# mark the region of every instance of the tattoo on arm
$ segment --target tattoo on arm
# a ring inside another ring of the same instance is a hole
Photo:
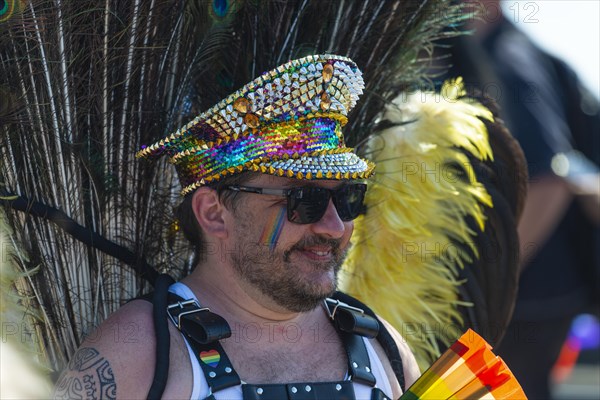
[[[55,399],[116,399],[116,384],[111,366],[105,358],[100,356],[99,352],[95,349],[90,347],[86,347],[78,350],[69,363],[68,367],[59,379],[55,389]]]

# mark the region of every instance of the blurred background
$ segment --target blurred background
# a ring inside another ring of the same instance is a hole
[[[504,0],[500,2],[505,17],[523,31],[538,45],[546,51],[566,61],[578,74],[582,82],[596,97],[600,99],[600,0],[556,0],[526,1]]]
[[[545,51],[565,61],[577,74],[581,82],[596,98],[600,100],[600,0],[564,0],[518,1],[501,1],[502,14],[520,30],[526,33],[533,42]],[[567,339],[562,348],[559,358],[552,371],[552,396],[557,399],[600,399],[600,353],[599,349],[600,333],[598,322],[599,311],[596,303],[590,314],[581,314],[574,319]],[[599,136],[600,132],[595,131],[593,135]],[[600,148],[596,148],[595,152],[600,152]],[[596,186],[600,184],[596,179]]]

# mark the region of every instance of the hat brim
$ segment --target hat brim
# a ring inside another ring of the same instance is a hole
[[[197,188],[209,183],[216,182],[226,176],[236,174],[246,170],[270,175],[302,180],[343,180],[366,179],[374,174],[375,164],[354,154],[351,148],[345,148],[343,152],[338,151],[333,154],[330,150],[305,154],[299,157],[295,158],[250,162],[245,165],[223,171],[216,177],[204,179],[187,186],[182,191],[182,195],[188,194]]]
[[[348,152],[332,153],[324,152],[318,155],[313,154],[285,160],[269,161],[257,164],[259,172],[279,176],[306,180],[323,179],[334,180],[365,179],[372,175],[375,165],[371,162],[358,156],[349,151]]]

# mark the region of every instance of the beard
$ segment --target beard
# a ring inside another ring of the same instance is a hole
[[[324,300],[335,292],[337,285],[337,276],[346,255],[346,249],[341,249],[340,240],[329,239],[318,236],[306,237],[287,248],[284,244],[279,243],[275,250],[271,251],[268,246],[249,241],[249,231],[242,227],[237,236],[238,242],[242,244],[242,248],[230,253],[232,264],[240,279],[250,284],[281,307],[293,312],[307,312],[312,310]],[[293,259],[300,257],[302,249],[316,245],[322,245],[330,247],[333,256],[331,260],[326,262],[313,261],[301,259],[304,263],[309,263],[310,272],[305,271],[297,266]]]

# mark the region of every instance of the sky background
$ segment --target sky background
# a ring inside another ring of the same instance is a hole
[[[536,1],[504,0],[501,5],[505,17],[512,21],[517,27],[529,34],[532,39],[546,51],[564,60],[577,72],[584,85],[594,93],[596,97],[600,99],[600,0],[540,0]]]

